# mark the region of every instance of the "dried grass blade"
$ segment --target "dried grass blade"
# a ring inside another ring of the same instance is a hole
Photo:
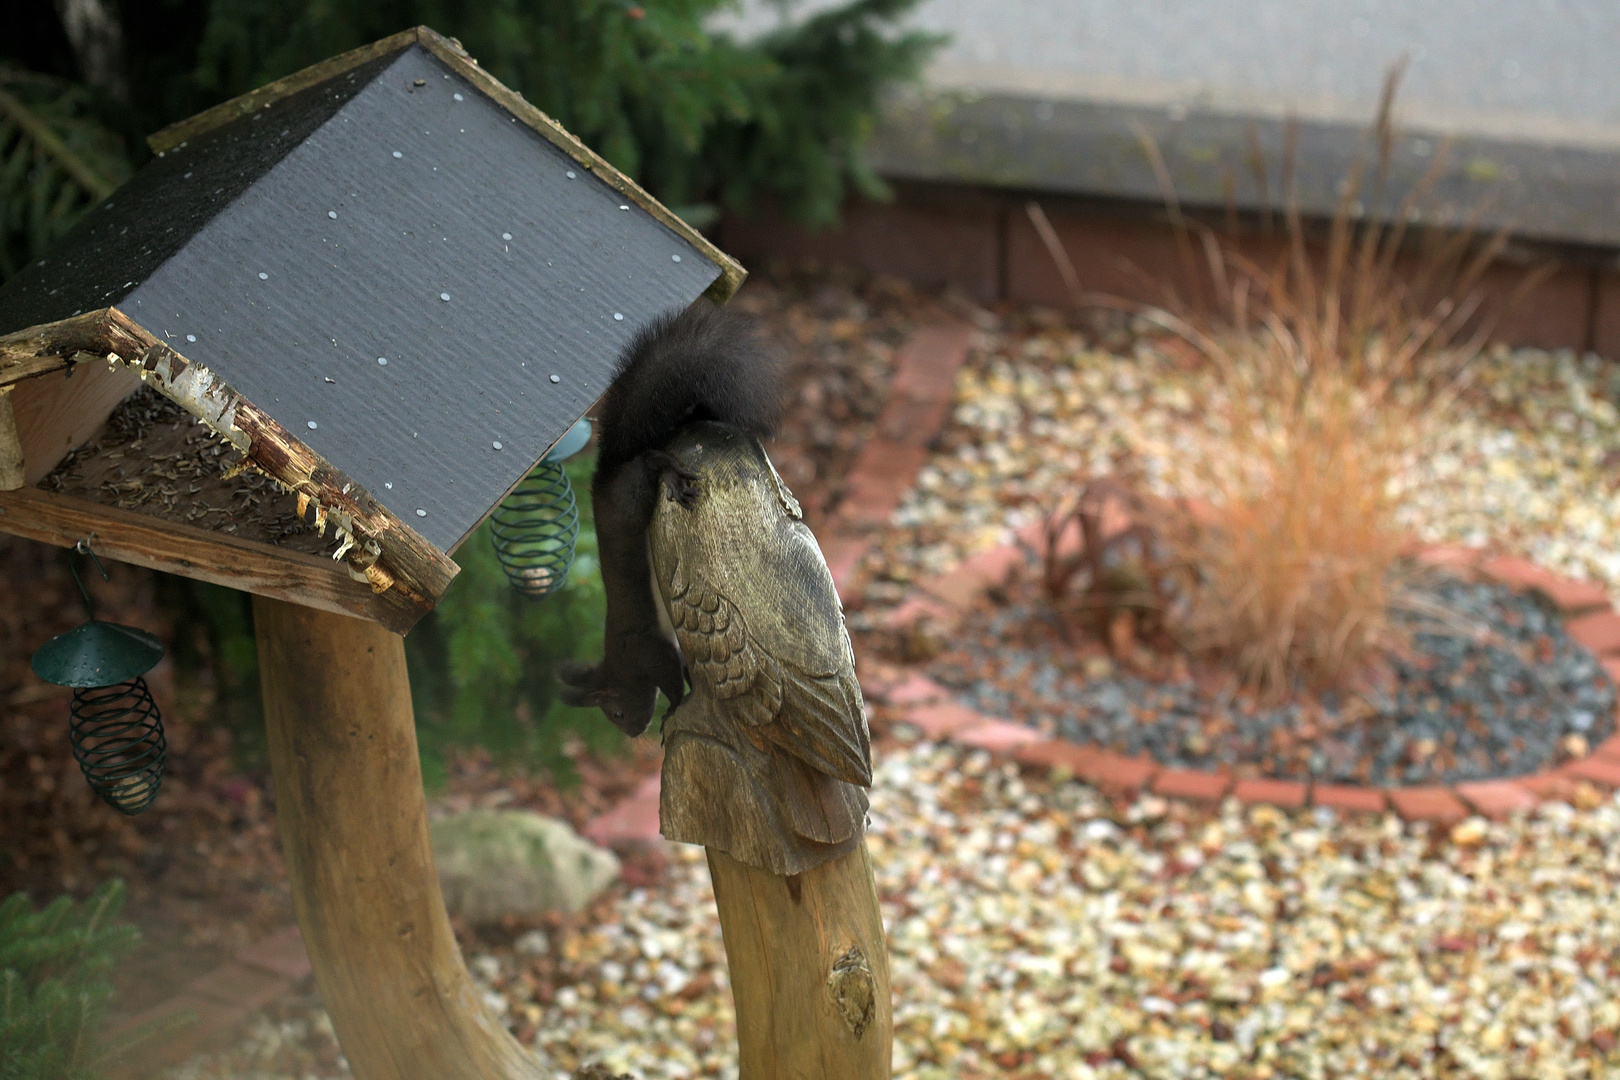
[[[1131,126],[1147,158],[1161,192],[1183,262],[1190,280],[1196,280],[1197,268],[1186,221],[1182,214],[1170,175],[1156,141],[1140,122],[1133,120]]]
[[[1082,306],[1084,294],[1076,271],[1060,238],[1040,204],[1032,199],[1025,203],[1025,211],[1060,275],[1072,305],[1078,307]]]

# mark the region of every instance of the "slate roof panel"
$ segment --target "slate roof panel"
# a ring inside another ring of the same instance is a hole
[[[143,203],[164,206],[171,227],[191,235],[175,252],[165,230],[143,239],[144,248],[168,253],[143,271],[124,295],[102,295],[96,306],[113,305],[265,410],[439,549],[451,551],[606,387],[616,355],[638,327],[661,312],[687,305],[721,275],[717,264],[416,44],[197,137],[155,162],[100,211],[75,263],[134,233]],[[39,288],[14,302],[10,285],[0,296],[0,315],[7,330],[72,314],[38,302]]]
[[[183,151],[157,156],[75,226],[44,257],[19,271],[0,288],[0,334],[60,320],[87,311],[117,305],[158,267],[171,258],[219,213],[325,122],[395,58],[391,56],[376,59],[280,101],[245,121],[191,139]]]

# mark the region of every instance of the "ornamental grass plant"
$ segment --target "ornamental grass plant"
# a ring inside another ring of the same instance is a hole
[[[1288,324],[1279,317],[1260,332],[1222,347],[1232,370],[1222,374],[1229,422],[1224,441],[1196,466],[1212,499],[1193,510],[1173,504],[1162,510],[1164,531],[1185,567],[1185,602],[1174,609],[1168,625],[1187,648],[1230,665],[1244,684],[1274,697],[1301,684],[1313,687],[1340,685],[1383,654],[1406,643],[1392,611],[1418,605],[1408,570],[1400,565],[1402,537],[1397,525],[1399,468],[1427,417],[1412,402],[1382,399],[1345,367],[1349,357],[1332,342],[1305,337],[1320,326]]]
[[[1157,617],[1176,644],[1235,673],[1244,685],[1268,697],[1349,684],[1408,641],[1404,611],[1445,618],[1415,587],[1414,568],[1402,562],[1404,537],[1399,524],[1404,463],[1423,450],[1424,433],[1468,382],[1471,365],[1495,322],[1486,311],[1484,276],[1504,248],[1506,233],[1483,239],[1470,225],[1411,227],[1444,164],[1444,150],[1386,221],[1365,216],[1362,205],[1383,206],[1394,131],[1390,112],[1401,70],[1388,75],[1374,128],[1375,166],[1357,165],[1345,179],[1332,221],[1314,229],[1302,220],[1293,188],[1294,127],[1285,139],[1280,253],[1270,256],[1183,218],[1151,140],[1142,141],[1166,188],[1166,202],[1189,268],[1204,282],[1197,302],[1133,309],[1167,334],[1166,344],[1206,370],[1210,416],[1219,440],[1200,449],[1186,469],[1197,486],[1197,499],[1138,499],[1135,514],[1151,525],[1167,555],[1157,559],[1158,572],[1176,579]],[[1551,267],[1527,274],[1507,303],[1534,287]],[[1264,164],[1257,152],[1253,163],[1264,190]]]

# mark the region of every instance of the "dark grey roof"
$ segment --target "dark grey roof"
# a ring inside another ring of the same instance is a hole
[[[196,135],[166,151],[82,222],[50,255],[0,288],[0,334],[112,305],[261,408],[440,550],[450,550],[604,390],[616,354],[637,328],[662,311],[685,307],[722,276],[714,257],[654,215],[667,212],[595,172],[419,44],[411,43]]]

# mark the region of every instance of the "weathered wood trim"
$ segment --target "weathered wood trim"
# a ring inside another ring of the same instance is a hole
[[[340,556],[378,592],[395,592],[421,614],[433,608],[459,570],[454,562],[388,510],[367,491],[306,446],[261,409],[237,393],[205,367],[184,357],[114,307],[57,323],[30,328],[0,339],[0,385],[11,385],[10,372],[27,370],[32,378],[92,360],[130,367],[148,384],[201,419],[245,454],[245,462],[298,495],[301,511],[311,512],[318,530],[332,524],[346,539]]]
[[[12,386],[2,386],[0,390],[0,491],[9,491],[21,488],[24,482],[25,460],[17,429],[11,397]]]
[[[353,579],[342,564],[320,556],[278,548],[187,525],[32,488],[0,492],[0,532],[68,548],[89,536],[97,552],[114,560],[208,582],[317,609],[371,620],[398,634],[405,634],[426,611],[393,589],[379,594]]]
[[[746,279],[746,269],[570,133],[563,126],[483,70],[455,39],[448,38],[425,26],[418,26],[311,66],[160,130],[146,140],[153,152],[164,152],[187,140],[248,115],[276,101],[384,55],[419,44],[513,114],[519,120],[557,146],[684,239],[720,269],[721,275],[705,293],[717,303],[725,303]]]
[[[103,359],[108,349],[105,344],[118,334],[118,324],[113,315],[115,309],[105,308],[51,323],[32,326],[0,337],[0,386],[8,386],[30,378],[67,368],[72,363]]]
[[[748,274],[742,266],[647,192],[633,180],[623,174],[556,121],[482,69],[457,41],[448,38],[422,25],[415,30],[423,47],[509,111],[522,122],[561,149],[620,193],[638,204],[657,220],[679,235],[719,268],[722,276],[704,293],[717,303],[724,303],[737,291]]]
[[[149,136],[147,142],[153,153],[163,153],[185,141],[227,124],[309,87],[341,74],[383,55],[402,50],[417,42],[418,32],[413,28],[317,63],[170,125]]]

